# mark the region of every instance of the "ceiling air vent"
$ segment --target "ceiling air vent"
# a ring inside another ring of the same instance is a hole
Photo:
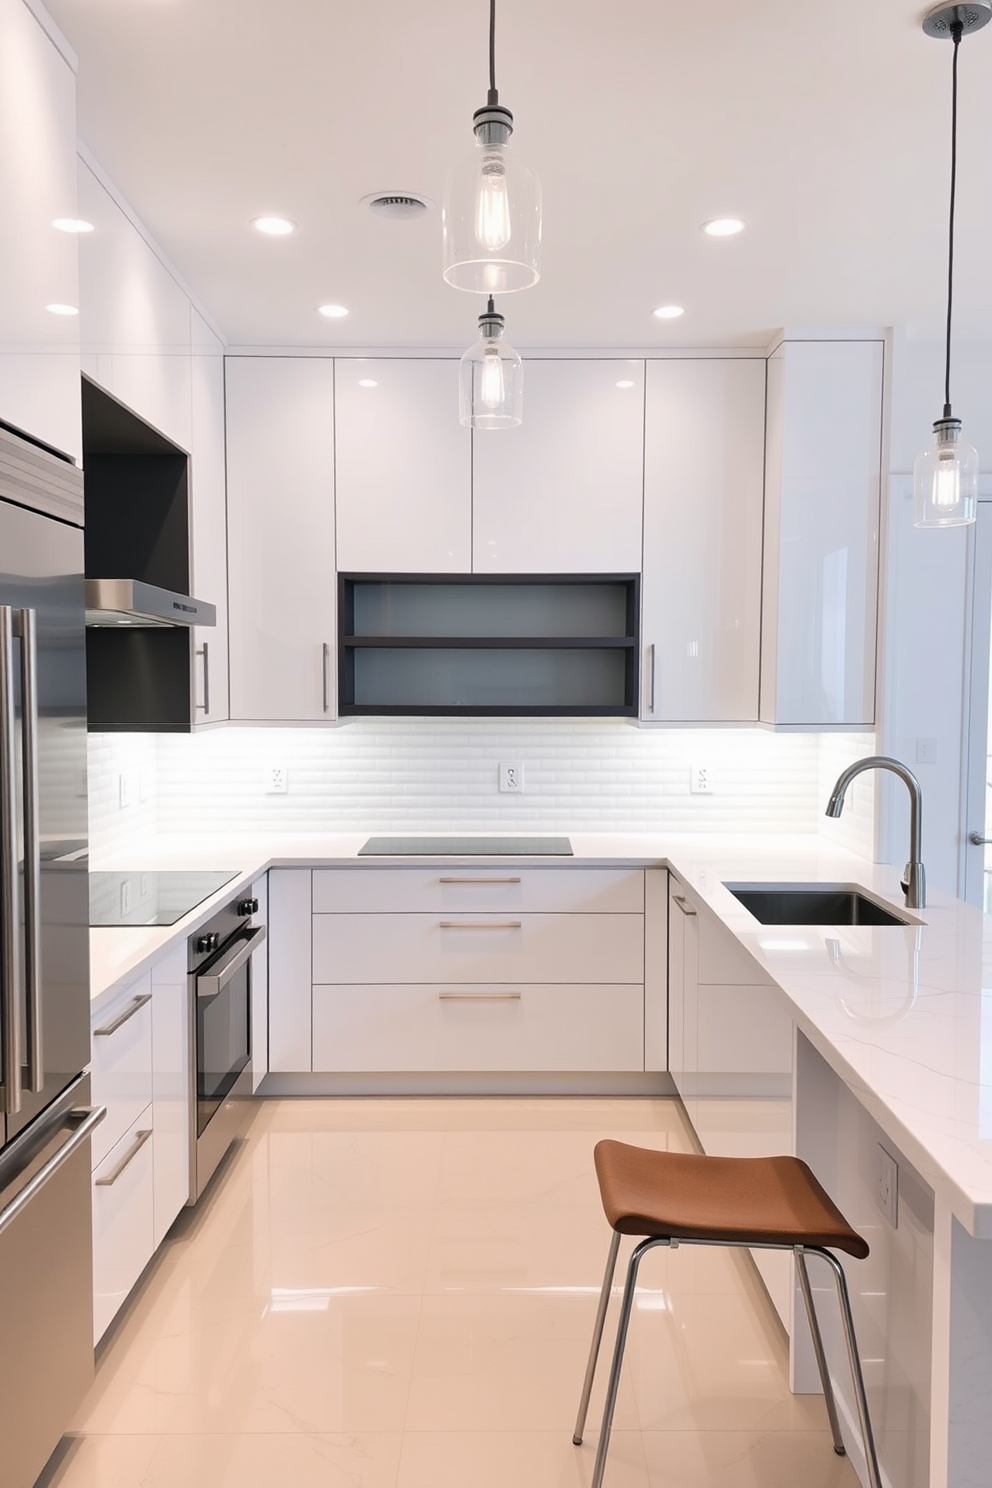
[[[376,215],[396,220],[404,220],[418,217],[426,211],[430,204],[427,198],[404,192],[382,192],[373,194],[363,199],[370,211]]]

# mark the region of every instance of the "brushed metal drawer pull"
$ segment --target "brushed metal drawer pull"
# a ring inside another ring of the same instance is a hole
[[[493,1001],[508,1000],[521,1000],[523,994],[519,991],[468,992],[440,991],[438,995],[439,1000]]]
[[[494,930],[509,929],[522,929],[522,921],[486,921],[478,922],[456,921],[440,921],[438,926],[442,929]]]
[[[696,916],[697,912],[695,909],[689,906],[684,896],[673,895],[673,900],[679,907],[684,915],[691,917]]]
[[[95,1179],[95,1186],[110,1186],[114,1184],[153,1134],[151,1129],[138,1131],[132,1146],[118,1162],[110,1173],[102,1177]]]
[[[518,875],[510,877],[441,877],[438,882],[443,885],[470,885],[474,884],[489,885],[516,885],[521,883],[521,879]]]
[[[152,993],[147,993],[136,997],[129,1006],[108,1025],[93,1030],[94,1037],[99,1036],[104,1037],[112,1035],[116,1031],[132,1017],[146,1004],[152,1000]]]

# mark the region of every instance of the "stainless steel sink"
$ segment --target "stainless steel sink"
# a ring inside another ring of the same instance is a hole
[[[810,884],[724,883],[726,887],[760,923],[768,925],[823,925],[898,926],[917,923],[914,919],[898,914],[865,895],[855,884]]]

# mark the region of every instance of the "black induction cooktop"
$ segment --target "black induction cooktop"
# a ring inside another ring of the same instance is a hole
[[[358,856],[570,856],[574,854],[568,837],[555,836],[405,836],[370,837],[359,850]]]
[[[132,926],[166,926],[174,924],[216,891],[238,876],[233,870],[201,871],[173,870],[162,871],[131,870],[127,871],[99,871],[90,873],[90,925],[98,928]]]

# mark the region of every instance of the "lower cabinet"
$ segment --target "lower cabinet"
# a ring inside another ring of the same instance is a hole
[[[94,1343],[99,1342],[154,1252],[154,1182],[152,1109],[148,1107],[93,1171],[94,1336]]]

